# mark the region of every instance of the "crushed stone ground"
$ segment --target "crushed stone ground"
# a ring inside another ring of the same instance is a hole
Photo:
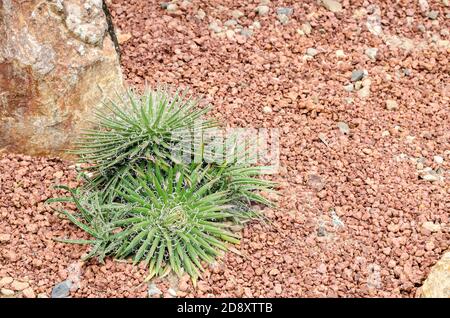
[[[131,38],[121,45],[124,73],[129,84],[141,87],[145,84],[167,83],[175,86],[190,87],[195,94],[202,94],[214,106],[213,115],[234,127],[276,128],[280,130],[280,172],[270,177],[281,185],[277,208],[264,210],[271,224],[252,223],[243,228],[243,243],[208,270],[195,289],[187,278],[155,281],[151,288],[156,297],[260,297],[414,297],[431,267],[449,247],[450,176],[448,172],[450,159],[449,80],[449,8],[441,1],[428,1],[429,7],[426,11],[416,1],[378,3],[378,9],[370,7],[371,1],[343,1],[343,12],[333,13],[313,1],[270,1],[268,14],[262,16],[255,12],[259,1],[178,1],[174,13],[160,7],[159,0],[115,1],[110,6],[115,24],[122,34],[128,34]],[[44,200],[62,194],[51,186],[55,184],[78,184],[73,163],[54,158],[35,158],[4,153],[0,158],[0,234],[11,234],[0,242],[0,278],[9,277],[28,284],[37,297],[49,296],[54,285],[68,278],[70,265],[76,264],[87,248],[55,242],[54,237],[87,238],[84,234],[45,205]],[[142,283],[147,269],[108,259],[105,265],[92,261],[83,266],[78,287],[71,297],[147,297],[149,287]],[[244,14],[236,21],[248,31],[234,31],[234,27],[225,27],[225,22],[239,15],[235,9]],[[367,70],[361,82],[350,82],[354,70]],[[294,12],[285,18],[277,16],[278,7],[292,8]],[[424,169],[438,176],[434,182],[424,178]],[[366,55],[367,48],[378,48],[375,60]],[[374,11],[380,13],[381,31],[375,27]],[[429,13],[432,9],[438,13],[434,20]],[[353,83],[353,91],[343,89]],[[30,293],[18,292],[19,298]],[[0,288],[11,289],[10,283]]]

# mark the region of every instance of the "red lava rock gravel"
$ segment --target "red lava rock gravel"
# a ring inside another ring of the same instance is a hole
[[[429,8],[420,7],[418,2],[380,3],[374,9],[369,1],[342,1],[342,11],[334,13],[312,1],[267,1],[270,9],[267,16],[254,12],[260,1],[176,1],[177,5],[163,9],[158,1],[109,1],[114,23],[127,40],[122,45],[122,63],[128,83],[139,86],[160,83],[191,87],[196,94],[203,94],[215,106],[213,115],[236,127],[274,127],[280,130],[280,172],[271,178],[281,184],[277,208],[263,210],[271,222],[249,224],[243,230],[243,243],[211,267],[194,289],[187,277],[152,282],[151,297],[370,297],[413,297],[433,265],[449,247],[450,176],[448,172],[450,159],[449,80],[449,7],[442,1],[428,1]],[[54,242],[53,237],[86,237],[83,233],[58,216],[43,201],[60,193],[51,186],[56,183],[76,183],[76,173],[71,163],[52,158],[33,158],[17,155],[3,155],[0,160],[0,285],[5,297],[11,292],[20,297],[49,296],[53,286],[67,278],[69,265],[76,263],[87,248]],[[92,261],[82,267],[79,288],[72,292],[73,297],[147,297],[149,288],[142,282],[147,270],[108,259],[104,265]],[[380,12],[381,34],[370,30],[374,12]],[[276,16],[279,6],[294,9],[285,17]],[[29,284],[22,291],[12,288],[15,281]],[[361,80],[351,81],[353,71],[361,71]]]

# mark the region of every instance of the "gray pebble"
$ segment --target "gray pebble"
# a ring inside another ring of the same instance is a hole
[[[330,213],[332,218],[332,220],[334,227],[340,228],[341,227],[345,227],[344,223],[342,221],[333,209]]]
[[[149,284],[148,289],[148,294],[150,297],[158,295],[161,295],[162,293],[160,289],[154,284],[152,283],[153,284]]]
[[[317,229],[317,236],[322,237],[326,236],[327,234],[325,227],[323,225],[319,225],[319,227]]]
[[[52,290],[51,297],[52,298],[67,298],[70,294],[70,289],[72,285],[72,282],[68,280],[61,282],[54,286]]]
[[[434,10],[427,12],[427,16],[428,18],[433,20],[437,19],[437,18],[439,14],[439,12],[437,11]]]
[[[354,70],[351,75],[351,81],[354,82],[361,80],[364,76],[364,71],[362,70]]]
[[[427,160],[425,157],[420,157],[416,158],[417,163],[425,164]]]
[[[224,22],[224,26],[228,27],[237,25],[237,21],[233,19],[229,19],[231,20],[228,20]]]
[[[431,41],[434,43],[437,43],[440,39],[439,35],[435,34],[434,33],[431,37]]]
[[[285,15],[289,16],[293,14],[293,8],[285,7],[278,7],[276,11],[277,15]]]
[[[246,37],[251,37],[253,35],[253,31],[248,28],[243,28],[240,30],[240,34]]]
[[[402,72],[404,76],[410,76],[411,74],[411,73],[410,69],[406,68],[402,68]]]

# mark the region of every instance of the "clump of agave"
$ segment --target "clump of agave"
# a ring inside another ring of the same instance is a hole
[[[192,133],[193,129],[204,130],[216,126],[216,122],[204,119],[203,116],[209,108],[202,109],[198,107],[199,99],[187,98],[187,91],[182,92],[178,91],[172,94],[164,87],[154,91],[147,89],[141,96],[132,90],[127,91],[126,96],[117,95],[117,101],[110,101],[94,112],[95,120],[94,119],[95,128],[86,130],[76,144],[76,149],[72,152],[80,157],[79,162],[90,164],[86,170],[92,174],[87,186],[93,189],[101,189],[111,197],[115,194],[114,189],[119,185],[121,177],[129,172],[131,167],[150,160],[157,165],[169,166],[177,160],[173,155],[173,149],[179,141],[180,135],[173,132]]]
[[[118,258],[132,258],[134,262],[144,262],[149,266],[150,277],[162,276],[172,271],[179,275],[186,271],[195,282],[203,270],[203,262],[209,263],[232,243],[239,243],[239,236],[228,229],[235,222],[241,222],[260,216],[249,208],[252,203],[271,204],[260,192],[273,190],[273,183],[259,178],[268,167],[251,166],[238,160],[218,163],[194,162],[183,162],[174,152],[183,134],[189,135],[218,126],[217,122],[203,118],[209,109],[199,107],[200,100],[187,97],[187,91],[173,93],[164,87],[156,90],[146,89],[141,95],[131,90],[124,97],[118,96],[118,101],[111,101],[95,112],[94,128],[87,130],[77,142],[73,153],[79,156],[79,162],[85,165],[85,184],[78,189],[63,187],[71,196],[49,200],[49,202],[73,202],[77,208],[76,214],[63,209],[56,209],[90,235],[92,239],[84,240],[58,239],[68,243],[88,244],[92,246],[85,258],[98,257],[101,262],[108,254]],[[204,154],[205,148],[201,140],[196,148],[188,146],[188,155],[194,155],[197,150]],[[247,155],[245,148],[240,155]]]

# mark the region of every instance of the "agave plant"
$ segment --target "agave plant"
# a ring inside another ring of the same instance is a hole
[[[94,128],[84,131],[81,137],[75,144],[75,149],[71,152],[79,156],[79,162],[87,164],[86,172],[87,180],[86,186],[90,189],[102,190],[111,198],[122,177],[130,172],[132,167],[149,160],[160,166],[170,166],[180,161],[173,153],[183,134],[193,134],[194,127],[200,131],[217,126],[216,121],[202,119],[208,108],[199,108],[200,99],[187,98],[188,90],[172,92],[166,88],[159,88],[155,90],[146,89],[144,93],[140,95],[132,90],[128,90],[126,96],[117,95],[117,101],[110,100],[94,112],[95,119],[93,122]]]
[[[252,166],[250,158],[255,155],[254,151],[238,143],[232,146],[233,156],[222,162],[196,161],[189,163],[178,157],[176,151],[184,141],[184,137],[196,137],[193,145],[189,139],[187,147],[181,146],[185,155],[203,158],[212,155],[202,133],[218,126],[216,122],[202,119],[208,109],[199,109],[199,99],[187,97],[187,91],[171,93],[168,89],[160,88],[155,91],[147,90],[140,96],[130,89],[124,97],[118,96],[118,101],[111,101],[95,113],[94,128],[86,131],[77,143],[74,151],[80,158],[80,163],[86,163],[86,184],[77,190],[63,187],[71,196],[49,200],[49,202],[70,202],[76,204],[77,212],[71,213],[62,209],[57,210],[91,236],[86,240],[58,239],[63,242],[92,245],[85,259],[97,257],[102,261],[107,254],[119,258],[132,257],[135,263],[144,261],[149,267],[149,277],[166,275],[171,270],[180,275],[184,270],[195,280],[201,275],[203,262],[212,262],[216,256],[227,249],[227,243],[239,243],[239,236],[226,229],[235,223],[261,216],[250,210],[250,202],[272,205],[259,191],[269,192],[275,184],[259,178],[271,167]],[[227,149],[219,147],[219,152]]]
[[[233,142],[226,141],[227,147],[222,150],[224,161],[207,165],[209,177],[219,179],[216,185],[218,191],[225,190],[229,191],[231,200],[235,205],[242,204],[244,207],[253,202],[271,206],[271,202],[260,194],[261,191],[270,193],[275,186],[273,182],[261,179],[261,176],[269,173],[273,167],[269,166],[254,165],[253,163],[257,161],[258,151],[256,144],[244,138],[240,138],[238,133],[232,132],[227,138]],[[207,156],[210,154],[202,154]]]
[[[71,213],[64,209],[58,208],[53,209],[67,217],[71,222],[90,235],[90,239],[75,239],[55,238],[56,241],[67,243],[92,245],[92,247],[89,253],[84,256],[83,260],[96,256],[102,262],[106,256],[112,253],[117,247],[117,243],[110,239],[114,233],[111,225],[121,219],[129,210],[128,206],[118,203],[110,202],[106,204],[101,192],[90,192],[84,189],[72,189],[66,186],[58,186],[54,187],[68,191],[71,196],[54,198],[45,201],[49,204],[54,203],[64,203],[66,202],[75,204],[77,212]]]
[[[260,194],[261,191],[266,192],[272,192],[275,185],[275,183],[270,181],[257,178],[269,172],[271,167],[263,166],[250,166],[235,164],[226,164],[221,167],[217,167],[215,172],[221,175],[218,183],[221,189],[227,189],[230,193],[233,202],[240,202],[246,205],[248,205],[253,202],[269,206],[273,206],[272,202]]]
[[[65,210],[60,210],[74,223],[92,236],[93,240],[61,240],[70,243],[91,244],[92,248],[87,257],[98,256],[102,258],[107,253],[119,258],[132,257],[135,263],[143,261],[149,266],[149,279],[155,275],[163,276],[172,270],[180,276],[185,270],[195,281],[203,270],[202,261],[209,263],[222,251],[228,250],[226,243],[239,243],[239,236],[227,230],[227,219],[235,216],[231,211],[229,191],[212,191],[218,179],[205,179],[208,173],[208,169],[197,168],[191,172],[189,180],[184,177],[183,167],[179,165],[163,169],[150,163],[145,166],[133,168],[135,173],[127,173],[121,178],[120,188],[116,189],[121,199],[121,203],[106,203],[97,205],[98,201],[90,199],[87,205],[81,204],[76,192],[71,190],[72,198],[51,199],[52,203],[70,201],[76,204],[80,212],[76,217]]]

